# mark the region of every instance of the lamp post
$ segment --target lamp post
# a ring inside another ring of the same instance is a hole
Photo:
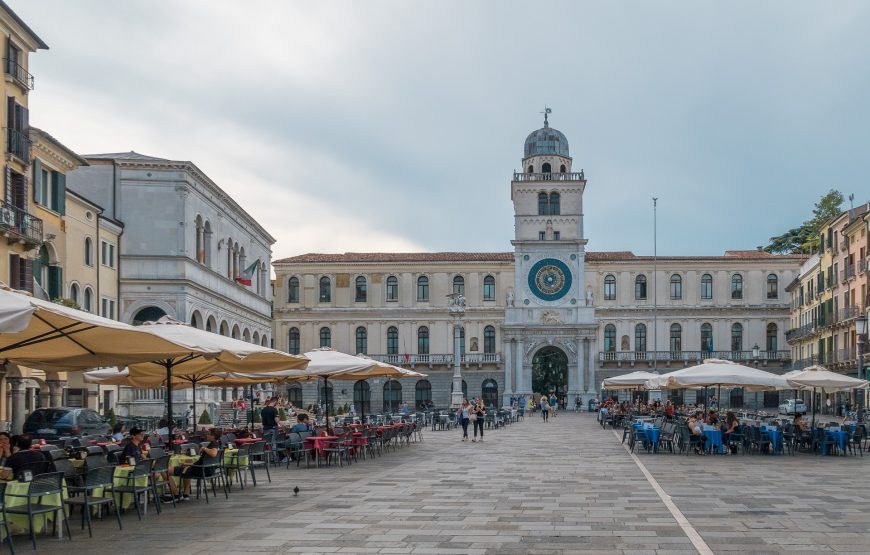
[[[857,318],[856,323],[857,360],[857,371],[859,379],[865,379],[864,372],[863,356],[865,339],[867,332],[869,314],[867,315],[861,315]],[[856,404],[858,410],[863,409],[865,404],[864,394],[861,390],[857,390],[856,395]]]
[[[453,318],[454,328],[454,344],[453,349],[454,357],[454,361],[453,385],[451,397],[451,407],[456,409],[461,406],[463,398],[461,368],[461,341],[460,337],[461,327],[461,319],[465,312],[466,301],[463,295],[457,293],[453,293],[446,296],[450,300],[449,309],[449,314]]]
[[[760,352],[760,348],[756,343],[752,348],[752,353],[753,359],[757,367],[759,360]]]

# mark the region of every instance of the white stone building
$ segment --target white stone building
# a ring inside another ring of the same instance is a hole
[[[107,217],[123,223],[123,232],[119,246],[104,242],[99,246],[103,258],[112,259],[111,252],[117,251],[119,272],[119,295],[118,320],[133,324],[168,316],[206,330],[266,346],[271,342],[271,307],[269,273],[273,237],[192,162],[174,161],[129,152],[86,156],[89,165],[72,172],[67,176],[67,187],[102,206]],[[161,389],[139,391],[126,388],[119,393],[118,403],[122,414],[160,415],[164,405]],[[180,411],[190,391],[180,391],[178,407]],[[208,388],[201,388],[202,401],[206,401],[214,395]]]
[[[325,345],[347,353],[361,353],[426,372],[428,380],[404,380],[400,383],[378,380],[333,386],[334,402],[359,404],[370,395],[370,410],[386,410],[400,403],[449,405],[453,357],[452,323],[446,295],[453,292],[465,295],[467,306],[462,322],[462,368],[468,396],[482,396],[492,404],[504,403],[517,396],[556,390],[570,406],[598,396],[602,378],[636,369],[673,370],[713,356],[781,370],[791,358],[783,337],[788,325],[790,300],[785,288],[797,274],[804,256],[775,256],[759,251],[727,251],[723,256],[647,257],[625,252],[586,252],[583,218],[583,195],[587,182],[583,170],[574,171],[565,135],[546,125],[526,138],[522,173],[515,173],[510,185],[515,217],[514,252],[490,253],[375,253],[307,254],[275,261],[274,316],[275,347],[299,353]],[[291,388],[290,395],[303,404],[319,402],[325,395],[310,384]],[[744,403],[740,390],[730,396],[735,403]],[[774,395],[763,402],[773,404]]]

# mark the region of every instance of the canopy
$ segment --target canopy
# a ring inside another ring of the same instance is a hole
[[[602,383],[602,389],[619,389],[640,388],[645,386],[648,381],[659,377],[659,373],[654,373],[643,371],[636,371],[626,374],[612,377],[604,379]]]
[[[772,373],[741,365],[730,361],[710,358],[704,361],[704,363],[659,376],[648,381],[646,385],[647,389],[664,389],[695,388],[712,386],[739,387],[751,391],[759,391],[781,389],[788,389],[786,382],[781,376]]]
[[[792,389],[819,389],[826,393],[831,393],[841,391],[849,391],[855,389],[863,389],[868,387],[868,381],[832,372],[821,366],[814,365],[787,377],[787,382]]]
[[[62,305],[34,298],[21,293],[0,289],[0,317],[7,329],[0,329],[0,359],[43,369],[70,370],[80,370],[105,366],[125,365],[129,363],[186,355],[194,351],[198,353],[208,353],[206,349],[183,346],[135,327]]]

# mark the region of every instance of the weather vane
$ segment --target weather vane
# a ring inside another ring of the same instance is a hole
[[[548,128],[548,115],[553,112],[550,108],[545,105],[545,108],[543,112],[540,113],[543,113],[545,117],[544,120],[544,126]]]

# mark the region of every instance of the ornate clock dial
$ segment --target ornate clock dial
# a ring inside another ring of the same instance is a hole
[[[528,276],[529,287],[533,294],[542,300],[551,301],[557,300],[565,296],[570,289],[572,277],[570,270],[565,263],[557,259],[548,258],[538,261],[531,269]]]

